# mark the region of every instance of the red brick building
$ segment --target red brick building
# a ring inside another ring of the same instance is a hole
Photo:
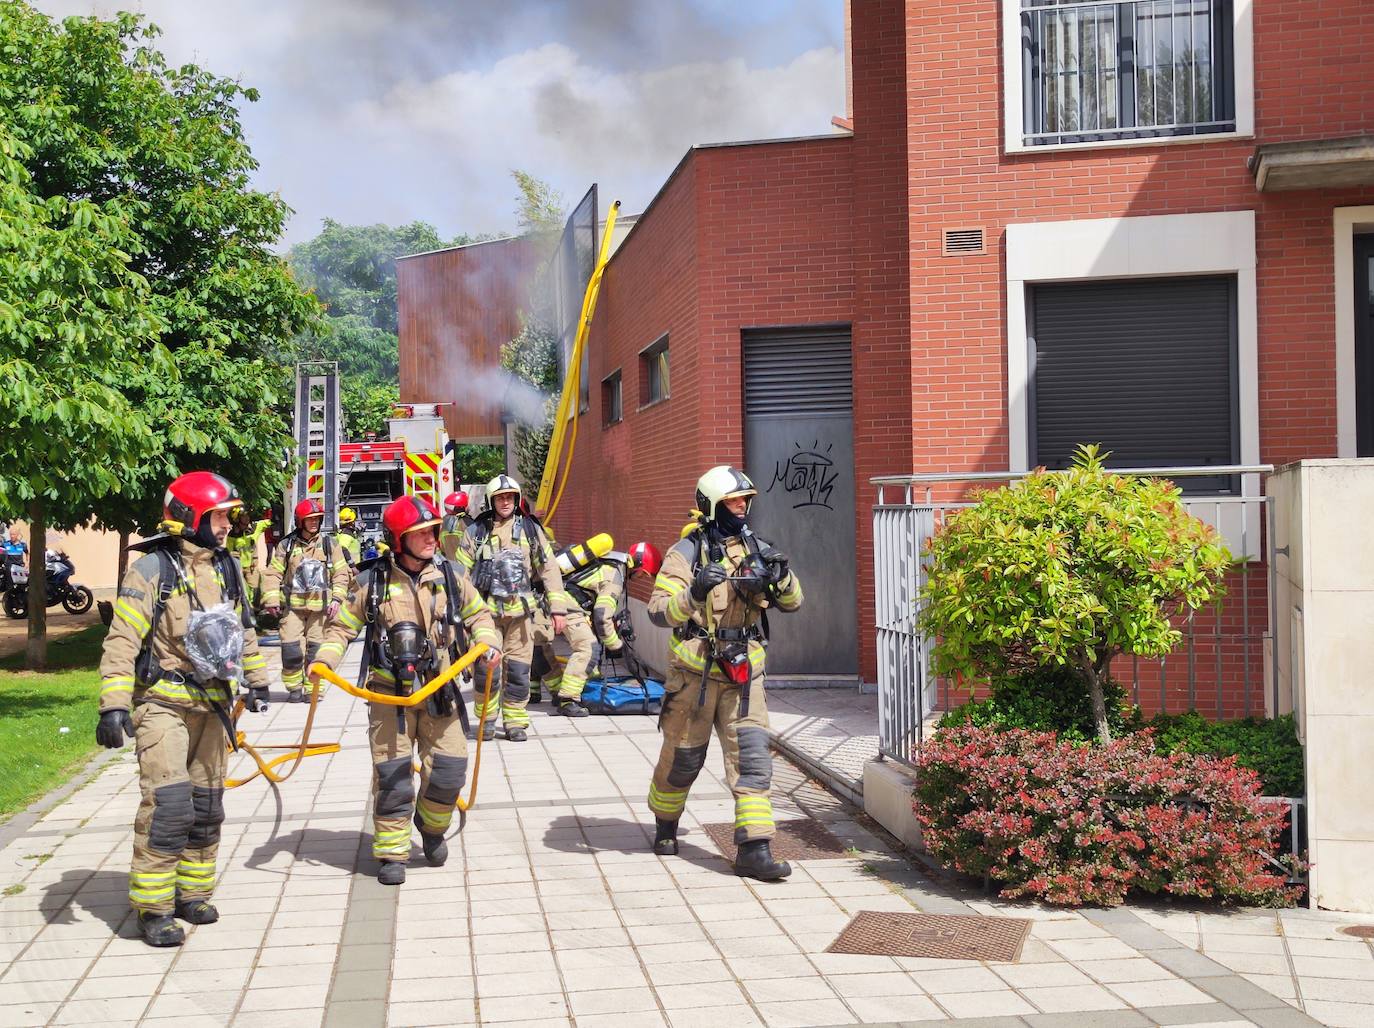
[[[816,608],[803,629],[774,626],[780,671],[875,680],[871,477],[886,474],[1015,470],[1063,463],[1075,442],[1102,441],[1119,467],[1280,463],[1301,457],[1374,455],[1374,173],[1374,6],[1362,0],[1168,0],[1164,2],[862,0],[851,9],[852,133],[692,149],[612,258],[591,337],[591,401],[557,528],[564,539],[608,529],[622,543],[645,536],[665,547],[678,536],[698,473],[715,463],[743,464],[761,487],[760,526],[795,556]],[[1257,489],[1247,478],[1206,483],[1224,489]]]

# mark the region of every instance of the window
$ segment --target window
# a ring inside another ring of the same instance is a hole
[[[602,418],[603,428],[620,422],[623,418],[622,389],[622,380],[621,371],[617,370],[602,381]]]
[[[1020,0],[1019,19],[1020,77],[1009,75],[1009,98],[1020,92],[1019,128],[1009,139],[1020,137],[1022,148],[1052,145],[1249,131],[1248,84],[1238,120],[1236,79],[1238,34],[1235,0],[1133,0],[1121,3],[1098,0]],[[1248,19],[1244,42],[1249,45]]]
[[[667,399],[670,395],[669,372],[669,340],[666,334],[640,353],[640,380],[641,384],[640,407],[647,406]]]
[[[1070,465],[1077,445],[1095,442],[1111,452],[1110,465],[1117,468],[1226,465],[1238,463],[1236,278],[1232,275],[1037,284],[1029,288],[1032,374],[1031,463],[1059,469]],[[1188,491],[1227,491],[1231,484],[1227,477],[1183,479]]]

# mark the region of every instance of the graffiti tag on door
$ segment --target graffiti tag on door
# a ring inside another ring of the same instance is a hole
[[[838,477],[832,460],[826,455],[833,450],[833,443],[826,446],[823,453],[817,439],[810,449],[802,449],[802,444],[794,441],[795,452],[785,461],[776,462],[773,480],[767,491],[771,492],[779,484],[793,501],[793,508],[818,507],[833,509],[830,502],[832,492]]]

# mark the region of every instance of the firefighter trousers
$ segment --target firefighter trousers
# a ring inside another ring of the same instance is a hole
[[[534,645],[538,652],[537,663],[542,683],[554,697],[569,700],[579,700],[595,665],[597,642],[589,621],[584,613],[580,609],[567,612],[565,637],[570,647],[570,652],[565,664],[558,658],[551,619],[540,612],[534,624]]]
[[[502,637],[502,666],[499,685],[494,681],[490,699],[484,702],[479,699],[475,704],[478,718],[485,716],[493,722],[499,712],[502,723],[508,727],[528,727],[530,721],[527,707],[530,695],[530,671],[533,654],[534,632],[532,616],[494,616],[496,630]]]
[[[133,712],[141,798],[134,825],[134,841],[129,893],[131,906],[140,912],[171,914],[177,900],[207,900],[213,895],[216,879],[215,864],[224,814],[223,807],[224,778],[227,765],[227,743],[222,723],[212,710],[191,710],[143,702]]]
[[[291,609],[283,612],[280,624],[282,679],[285,688],[290,692],[301,690],[304,686],[305,671],[313,660],[322,642],[327,616],[325,610],[315,611],[299,609]]]
[[[750,687],[748,714],[741,715],[742,688],[708,678],[703,704],[700,673],[673,666],[668,673],[661,721],[662,747],[649,790],[648,804],[657,819],[676,822],[683,812],[690,789],[704,765],[713,728],[722,745],[727,785],[735,798],[734,842],[773,838],[774,822],[771,805],[772,758],[769,746],[768,719],[762,676],[755,678]]]
[[[412,817],[417,811],[426,833],[442,834],[448,830],[461,789],[465,783],[468,763],[466,739],[456,708],[447,716],[435,716],[425,703],[411,709],[369,703],[369,739],[374,768],[372,785],[374,828],[373,855],[380,861],[407,861],[410,853]],[[418,800],[414,782],[413,760],[418,755],[421,767]],[[405,729],[401,729],[397,710],[403,711]]]

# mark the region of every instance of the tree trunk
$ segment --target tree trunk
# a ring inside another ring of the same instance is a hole
[[[46,617],[47,604],[46,587],[46,565],[44,557],[46,549],[46,511],[42,499],[36,498],[29,502],[30,540],[30,578],[28,588],[28,628],[26,666],[31,669],[40,670],[46,668],[47,658]]]
[[[1102,679],[1106,669],[1100,672],[1091,661],[1081,658],[1079,666],[1079,670],[1088,688],[1094,722],[1099,742],[1104,745],[1111,742],[1111,732],[1102,684]]]
[[[129,565],[129,548],[130,534],[126,531],[119,534],[118,546],[119,545],[116,586],[122,584]]]

